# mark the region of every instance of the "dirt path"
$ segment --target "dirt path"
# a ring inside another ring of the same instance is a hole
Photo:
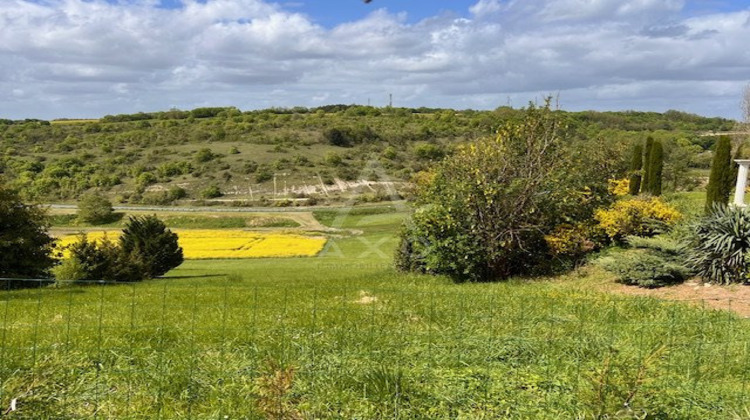
[[[288,219],[297,222],[300,226],[292,228],[283,228],[287,230],[326,231],[331,229],[320,223],[316,218],[311,211],[277,212],[259,211],[253,212],[247,211],[237,212],[215,211],[196,211],[186,212],[179,210],[172,211],[168,208],[164,209],[154,210],[132,209],[125,212],[126,214],[137,215],[146,215],[155,214],[161,217],[177,215],[208,217],[214,218],[231,217],[244,217],[250,219],[266,218],[271,219]],[[56,227],[51,230],[64,232],[93,231],[103,230],[99,227]],[[77,209],[59,208],[53,208],[49,210],[49,214],[75,214]],[[268,228],[268,230],[278,230],[278,228]],[[264,228],[257,228],[257,230],[267,230]]]
[[[611,281],[597,285],[607,292],[617,294],[635,296],[644,296],[684,302],[713,309],[730,310],[745,318],[750,318],[750,286],[743,285],[720,286],[701,283],[697,280],[691,280],[682,284],[654,289],[647,289],[615,283]]]
[[[284,214],[285,217],[293,220],[300,224],[300,228],[308,230],[324,231],[329,229],[328,227],[320,223],[314,216],[312,212],[296,212],[292,213],[288,213]]]

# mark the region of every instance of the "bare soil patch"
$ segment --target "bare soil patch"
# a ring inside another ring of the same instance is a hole
[[[365,305],[377,302],[378,298],[375,296],[369,294],[369,292],[363,290],[359,292],[360,298],[354,301],[354,303],[361,304]]]
[[[702,307],[732,311],[744,318],[750,318],[750,285],[735,285],[725,286],[713,285],[695,280],[691,280],[682,284],[652,289],[648,289],[614,283],[610,283],[603,287],[607,292],[635,296],[644,296],[690,303]]]

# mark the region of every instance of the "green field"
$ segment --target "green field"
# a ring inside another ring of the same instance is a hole
[[[304,258],[213,261],[188,261],[163,278],[130,285],[65,286],[0,292],[0,413],[14,406],[3,418],[223,419],[252,418],[467,418],[666,418],[748,418],[750,406],[746,396],[750,379],[750,330],[747,321],[729,313],[655,299],[619,297],[591,291],[590,284],[607,276],[593,267],[559,277],[488,284],[455,284],[443,277],[399,274],[390,268],[396,231],[405,213],[388,211],[328,212],[316,214],[323,223],[362,234],[334,235],[320,257]]]

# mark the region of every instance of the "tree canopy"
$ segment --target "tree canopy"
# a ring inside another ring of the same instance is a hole
[[[17,193],[6,188],[0,182],[0,278],[16,278],[45,279],[49,277],[49,271],[56,261],[53,251],[54,239],[46,232],[48,227],[44,210],[37,206],[24,204],[20,199]],[[13,287],[20,286],[22,282],[0,283],[0,287]]]

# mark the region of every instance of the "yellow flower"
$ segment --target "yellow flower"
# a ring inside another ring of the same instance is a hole
[[[616,196],[624,196],[629,194],[629,189],[630,183],[629,179],[625,178],[626,179],[609,179],[609,192]]]
[[[653,221],[668,226],[673,226],[682,216],[676,209],[657,197],[644,198],[639,197],[631,199],[617,201],[608,209],[598,209],[595,213],[595,219],[599,222],[599,226],[612,238],[619,239],[629,235],[650,235],[656,233]]]
[[[322,250],[326,242],[326,238],[280,233],[263,233],[239,230],[219,230],[198,229],[194,230],[173,230],[178,236],[178,242],[183,249],[184,257],[188,259],[248,258],[313,256]],[[102,231],[87,233],[88,240],[101,240],[105,235],[112,240],[117,240],[121,231]],[[77,235],[69,235],[62,238],[58,246],[63,247],[71,244],[77,241]]]

